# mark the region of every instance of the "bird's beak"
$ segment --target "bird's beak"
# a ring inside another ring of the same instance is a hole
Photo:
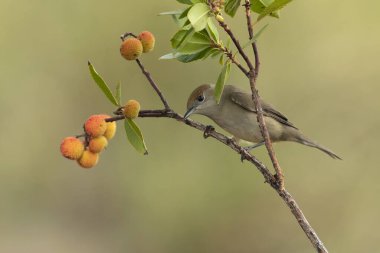
[[[193,106],[189,108],[185,114],[184,117],[186,119],[197,109],[195,108],[197,107]]]

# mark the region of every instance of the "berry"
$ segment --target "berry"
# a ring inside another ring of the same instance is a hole
[[[112,139],[115,135],[117,126],[115,121],[113,122],[107,122],[107,128],[105,134],[104,132],[104,137],[108,138],[106,139],[108,140]]]
[[[107,146],[108,145],[108,141],[106,137],[102,136],[100,136],[95,138],[94,138],[89,141],[89,144],[88,149],[93,153],[99,153],[104,150]]]
[[[125,117],[130,119],[134,119],[134,118],[138,117],[138,116],[140,109],[140,105],[138,101],[134,100],[129,100],[124,107],[124,108],[123,112]]]
[[[155,38],[153,34],[151,32],[147,31],[143,31],[138,35],[138,39],[141,41],[143,48],[143,52],[146,53],[147,53],[153,50],[155,45]]]
[[[85,123],[84,128],[85,128],[85,132],[92,137],[96,137],[100,136],[104,134],[107,128],[107,122],[105,122],[104,117],[103,115],[93,115],[89,117]]]
[[[114,121],[112,122],[107,122],[107,128],[104,134],[104,137],[108,138],[106,139],[108,140],[112,139],[115,135],[117,127],[116,122]],[[105,118],[103,119],[111,118],[111,116],[107,115],[103,114],[105,115],[101,115]]]
[[[129,38],[125,40],[124,40],[121,45],[120,50],[121,55],[127,60],[135,60],[142,54],[143,50],[143,46],[140,40],[136,38]]]
[[[91,168],[95,166],[98,162],[99,157],[98,153],[92,153],[91,151],[87,150],[86,149],[83,153],[83,154],[80,159],[77,160],[78,164],[83,168]]]
[[[84,151],[84,146],[83,142],[78,139],[74,137],[66,137],[62,142],[60,146],[60,150],[62,155],[67,158],[72,160],[76,160],[80,158],[82,155]]]

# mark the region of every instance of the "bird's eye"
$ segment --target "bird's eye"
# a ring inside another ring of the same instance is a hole
[[[204,101],[205,97],[202,95],[201,95],[197,97],[197,100],[200,102]]]

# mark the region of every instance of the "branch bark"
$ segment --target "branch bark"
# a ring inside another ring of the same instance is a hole
[[[319,253],[328,253],[328,252],[324,245],[304,215],[301,209],[294,198],[292,196],[285,188],[281,188],[277,180],[266,166],[253,155],[248,152],[234,140],[214,130],[209,130],[208,126],[192,120],[183,118],[183,116],[171,110],[141,110],[138,117],[145,118],[170,118],[185,124],[202,132],[207,132],[207,136],[211,137],[222,143],[239,154],[241,158],[248,161],[256,167],[264,177],[266,183],[268,183],[278,194],[288,207],[308,238]],[[107,122],[117,121],[126,119],[121,115],[106,119]]]

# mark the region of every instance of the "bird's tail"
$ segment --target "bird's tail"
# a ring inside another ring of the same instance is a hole
[[[327,154],[332,158],[342,160],[342,158],[340,157],[332,151],[322,146],[298,132],[299,133],[296,139],[294,140],[297,142],[311,147],[316,148]]]

